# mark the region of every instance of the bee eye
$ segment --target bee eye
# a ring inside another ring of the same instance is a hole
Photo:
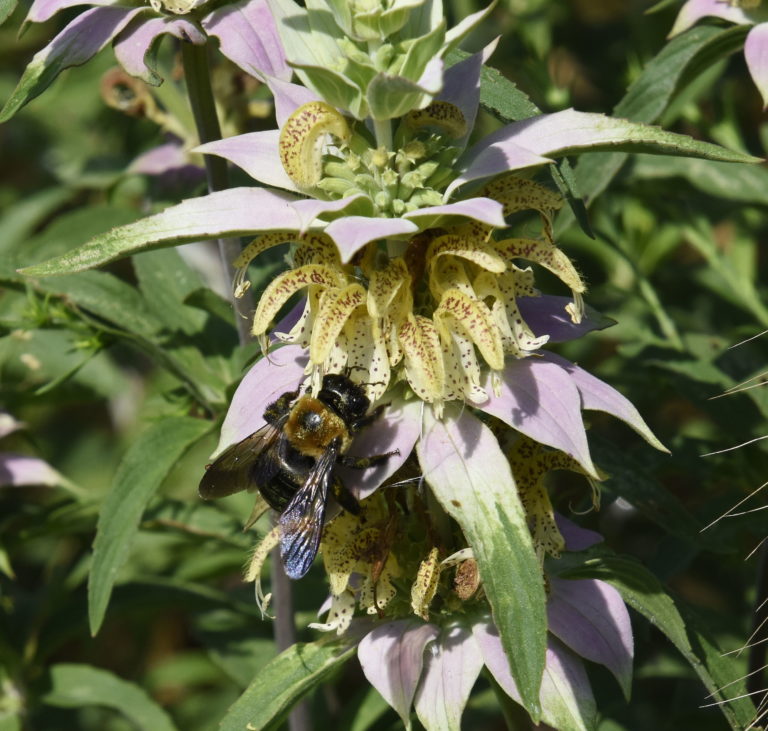
[[[304,411],[299,418],[302,427],[309,431],[314,431],[320,428],[322,422],[322,418],[318,413],[311,411]]]

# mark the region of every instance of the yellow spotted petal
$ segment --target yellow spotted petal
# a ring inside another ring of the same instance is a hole
[[[536,337],[520,313],[517,303],[517,291],[515,280],[517,274],[523,275],[527,273],[516,268],[500,278],[486,272],[480,273],[473,283],[476,296],[482,300],[492,299],[491,315],[499,331],[504,352],[519,356],[525,352],[538,349],[550,339],[548,335]],[[525,289],[527,277],[523,276],[523,285],[521,289]]]
[[[409,384],[418,397],[430,403],[442,402],[445,383],[445,377],[441,344],[437,329],[432,321],[424,317],[411,314],[399,329],[398,338],[404,354],[406,375]]]
[[[361,285],[354,283],[342,289],[326,290],[321,297],[320,306],[315,322],[310,342],[310,360],[316,364],[324,363],[347,320],[356,309],[365,303],[366,295],[365,289]]]
[[[236,270],[233,283],[235,296],[239,298],[249,289],[250,283],[245,278],[249,264],[260,254],[273,247],[296,239],[296,232],[268,232],[252,240],[232,262]]]
[[[355,605],[355,598],[351,591],[344,591],[338,595],[332,594],[331,599],[331,604],[326,623],[310,623],[309,627],[316,630],[328,632],[335,631],[338,636],[344,634],[349,627],[353,617]]]
[[[443,296],[439,306],[435,312],[435,320],[444,312],[450,314],[477,346],[483,358],[493,370],[502,370],[504,366],[504,356],[500,333],[494,323],[488,307],[481,301],[472,298],[458,290],[448,290]]]
[[[544,478],[549,471],[561,469],[573,471],[589,477],[582,466],[572,458],[564,453],[546,448],[528,437],[520,436],[511,449],[508,455],[523,506],[525,508],[537,552],[542,560],[545,553],[557,559],[565,546],[565,542],[556,524],[552,505],[544,483]],[[590,480],[593,492],[597,489],[595,483]],[[601,479],[605,475],[599,472]]]
[[[429,273],[429,286],[432,296],[439,301],[447,290],[456,289],[471,297],[475,296],[472,286],[463,261],[455,257],[444,256],[436,260],[430,268]]]
[[[373,402],[377,401],[385,392],[390,380],[390,365],[384,335],[377,322],[359,310],[350,317],[344,327],[346,354],[346,367],[351,369],[355,380],[365,384],[366,395]]]
[[[322,163],[323,147],[326,141],[327,135],[332,135],[343,142],[347,142],[351,136],[349,127],[344,117],[336,110],[325,102],[315,101],[301,106],[287,119],[280,132],[279,145],[279,155],[285,171],[298,187],[310,187],[316,185],[322,177]]]
[[[517,238],[511,238],[493,243],[497,252],[509,260],[516,258],[524,258],[542,265],[556,275],[575,293],[582,293],[586,291],[586,286],[570,260],[560,248],[546,241]]]
[[[266,560],[270,552],[279,544],[280,538],[279,526],[275,526],[257,545],[252,554],[244,576],[246,582],[255,581],[259,576]]]
[[[382,318],[392,314],[390,309],[393,303],[399,295],[406,296],[406,301],[413,301],[410,293],[411,277],[404,260],[398,257],[391,260],[384,269],[374,271],[370,274],[367,298],[367,305],[368,313],[374,318]]]
[[[271,282],[260,299],[254,317],[252,332],[255,335],[263,334],[268,328],[272,320],[282,307],[292,295],[303,288],[315,285],[325,288],[335,288],[341,285],[339,274],[334,270],[325,266],[312,264],[284,272]]]
[[[505,260],[496,252],[492,246],[481,239],[457,235],[450,234],[436,237],[430,244],[426,255],[428,266],[432,266],[438,257],[447,256],[459,257],[470,261],[485,270],[496,273],[503,273],[507,266]]]
[[[514,176],[507,176],[494,181],[485,186],[481,192],[483,196],[489,197],[503,204],[505,217],[513,213],[525,210],[535,210],[545,217],[551,218],[551,213],[561,208],[563,201],[561,196],[540,184],[530,180]]]
[[[293,255],[293,267],[297,268],[309,264],[321,264],[334,268],[341,268],[339,252],[333,241],[325,233],[310,233],[301,238],[300,242]]]
[[[429,621],[429,607],[436,592],[440,575],[440,564],[438,560],[438,547],[433,547],[426,559],[422,561],[419,567],[416,578],[412,585],[411,592],[411,606],[413,613],[425,620]]]
[[[319,307],[320,297],[323,291],[322,286],[310,286],[307,291],[307,299],[305,303],[304,310],[294,326],[288,333],[284,333],[275,331],[274,336],[282,342],[291,343],[299,345],[306,350],[309,346],[309,342],[314,324],[314,319]]]
[[[449,400],[467,400],[473,403],[480,404],[488,400],[487,392],[480,386],[481,370],[477,357],[473,341],[462,332],[463,328],[448,313],[442,313],[442,317],[437,314],[435,318],[441,337],[445,375],[445,384],[444,399]]]
[[[467,131],[467,125],[463,113],[457,106],[445,101],[433,101],[423,109],[410,111],[405,118],[405,122],[411,129],[436,128],[449,137],[456,139],[464,136]]]
[[[375,583],[370,575],[366,576],[362,581],[358,600],[359,606],[369,614],[376,614],[387,606],[396,595],[397,591],[392,579],[401,575],[401,571],[394,555],[390,554],[387,558],[379,577]]]

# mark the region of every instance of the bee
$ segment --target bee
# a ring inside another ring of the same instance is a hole
[[[294,580],[306,575],[318,551],[330,491],[342,508],[356,515],[360,510],[359,502],[334,473],[336,463],[359,470],[381,464],[399,450],[365,457],[354,457],[346,454],[355,434],[378,419],[386,405],[382,405],[368,413],[371,404],[362,386],[339,374],[329,374],[324,376],[317,398],[295,391],[284,393],[264,411],[265,425],[241,441],[227,448],[206,470],[198,488],[202,499],[220,498],[241,491],[258,489],[264,499],[279,515],[281,558],[287,575]]]

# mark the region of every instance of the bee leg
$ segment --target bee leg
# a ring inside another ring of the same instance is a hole
[[[263,415],[266,422],[270,424],[275,424],[289,413],[291,404],[299,395],[299,391],[285,392],[275,401],[267,406]]]
[[[359,515],[361,507],[358,501],[349,489],[342,483],[340,479],[336,478],[332,486],[334,496],[341,507],[354,515]]]
[[[382,404],[377,407],[369,414],[350,424],[350,431],[353,433],[369,425],[378,419],[381,415],[385,408],[389,406],[389,404]]]
[[[399,448],[386,453],[364,457],[356,457],[344,454],[338,456],[338,461],[344,466],[356,469],[365,469],[382,463],[386,461],[392,456],[400,454]]]

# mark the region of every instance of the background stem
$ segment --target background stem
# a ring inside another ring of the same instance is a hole
[[[221,131],[211,84],[207,44],[200,46],[182,41],[182,59],[190,102],[200,142],[205,143],[221,139]],[[283,568],[278,548],[272,554],[272,604],[275,612],[274,635],[278,653],[296,643],[296,632],[291,584]],[[254,308],[252,293],[249,289],[242,298],[231,297],[240,344],[245,344],[251,340],[249,321]],[[229,179],[226,160],[216,156],[204,155],[207,182],[210,193],[229,188]],[[222,264],[228,281],[233,282],[234,270],[232,263],[242,250],[239,238],[218,239],[218,246]],[[308,731],[312,727],[308,702],[301,702],[295,707],[289,717],[289,731]]]
[[[221,139],[221,132],[211,85],[207,44],[200,46],[185,42],[181,42],[181,49],[188,94],[200,142],[205,143]],[[217,156],[203,155],[209,192],[225,190],[230,186],[226,160]],[[241,344],[248,342],[251,338],[249,324],[250,317],[254,307],[252,294],[249,290],[242,298],[231,298],[235,314],[235,322]],[[241,244],[238,238],[217,239],[221,261],[227,281],[232,282],[234,275],[233,261],[241,253]]]

